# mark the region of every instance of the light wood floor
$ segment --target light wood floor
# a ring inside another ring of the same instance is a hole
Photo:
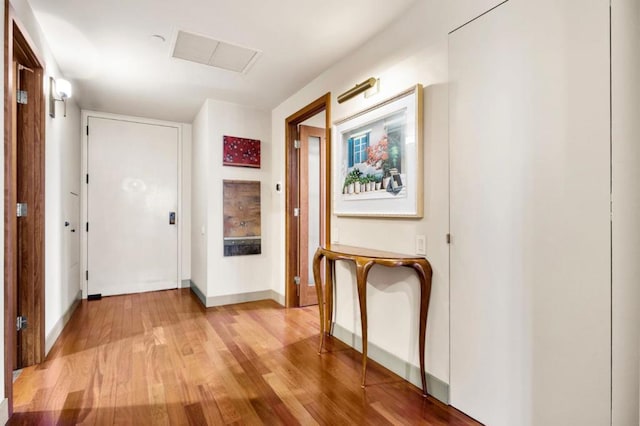
[[[99,301],[82,302],[43,364],[25,369],[14,384],[14,415],[9,424],[175,424],[210,425],[225,424],[382,424],[469,425],[478,423],[431,398],[424,399],[417,388],[372,361],[369,365],[367,389],[359,387],[360,354],[335,339],[328,338],[328,353],[317,354],[319,333],[317,307],[287,310],[270,301],[242,304],[204,310],[188,289],[103,298]]]

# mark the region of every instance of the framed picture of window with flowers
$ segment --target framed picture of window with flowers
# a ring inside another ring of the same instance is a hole
[[[410,89],[354,115],[335,122],[333,139],[335,144],[333,163],[334,177],[334,214],[341,216],[403,217],[420,218],[423,214],[422,182],[423,178],[422,161],[422,120],[423,116],[422,85],[416,85]]]

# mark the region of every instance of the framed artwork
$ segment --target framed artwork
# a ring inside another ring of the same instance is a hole
[[[261,204],[260,181],[223,180],[223,234],[224,256],[261,254]]]
[[[416,85],[410,89],[350,117],[334,122],[334,142],[334,214],[341,216],[363,216],[420,218],[423,214],[422,182],[423,178],[422,161],[422,121],[423,115],[422,86]]]
[[[260,168],[260,140],[243,138],[225,135],[223,138],[223,166],[229,166]]]

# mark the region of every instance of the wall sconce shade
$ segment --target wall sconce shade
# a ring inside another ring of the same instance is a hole
[[[377,79],[372,77],[357,85],[345,92],[339,95],[337,99],[338,103],[342,103],[356,96],[373,87],[377,84]]]
[[[66,103],[67,99],[71,98],[72,94],[72,87],[69,81],[62,79],[55,80],[53,77],[50,77],[49,96],[49,113],[50,117],[55,118],[56,115],[55,106],[56,101],[62,101],[64,105],[64,117],[66,117]]]

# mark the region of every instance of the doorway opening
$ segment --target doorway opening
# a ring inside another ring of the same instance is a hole
[[[10,416],[12,412],[13,370],[43,362],[45,347],[44,325],[45,271],[45,104],[43,83],[44,77],[43,63],[24,28],[16,19],[12,8],[5,2],[5,135],[4,159],[5,199],[4,259],[5,275],[5,394],[8,399]]]
[[[286,202],[285,229],[285,302],[287,307],[295,307],[317,304],[315,285],[313,279],[311,260],[317,246],[327,244],[330,240],[330,215],[331,151],[330,112],[331,94],[327,93],[287,118],[285,122],[285,150],[286,172],[285,194]]]

